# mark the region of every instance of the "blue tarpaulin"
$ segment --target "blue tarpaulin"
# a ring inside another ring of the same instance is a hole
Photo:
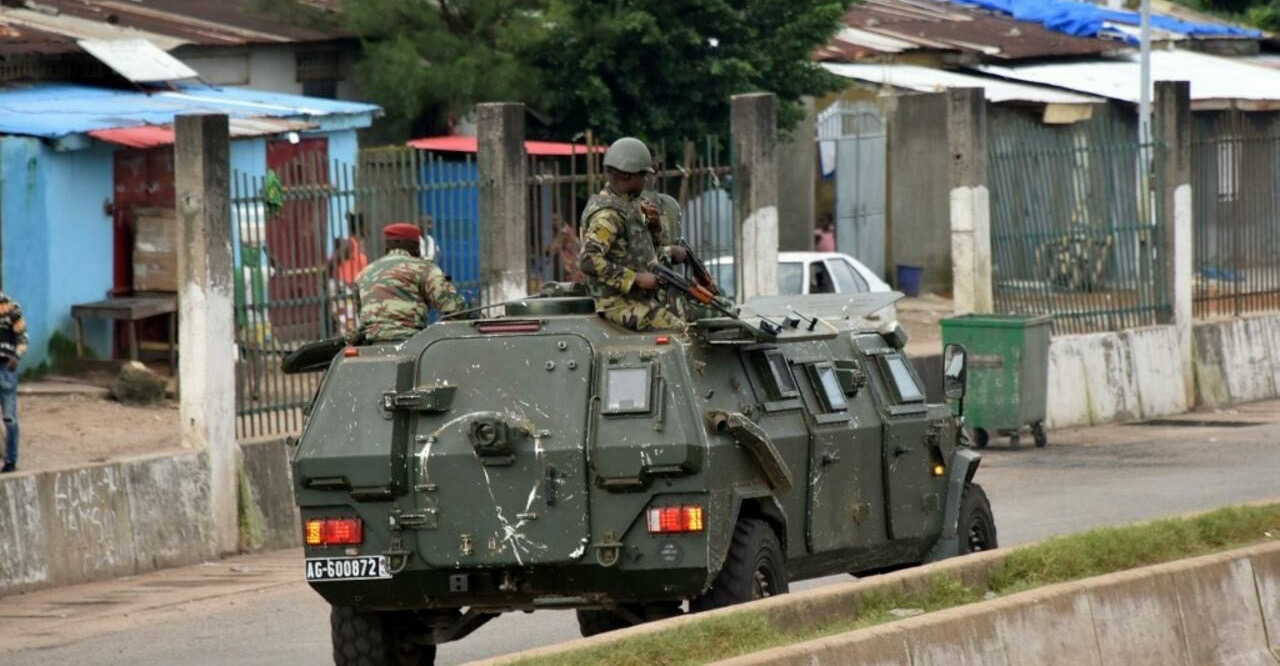
[[[1137,37],[1123,32],[1106,30],[1106,23],[1134,26],[1140,25],[1140,14],[1136,12],[1112,10],[1086,3],[1067,0],[949,0],[955,3],[1005,13],[1018,20],[1038,23],[1053,31],[1080,37],[1114,36],[1132,44],[1138,44]],[[1260,31],[1222,24],[1190,22],[1163,15],[1151,14],[1152,29],[1193,37],[1222,37],[1261,38]]]
[[[353,117],[363,118],[359,126],[366,126],[380,108],[373,105],[251,90],[193,85],[181,85],[172,90],[148,92],[66,83],[35,83],[0,87],[0,133],[55,138],[102,129],[171,124],[177,114],[204,112],[226,113],[232,118],[281,118],[314,121],[323,130],[326,123]]]

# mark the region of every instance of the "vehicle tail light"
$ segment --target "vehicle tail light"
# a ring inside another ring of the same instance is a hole
[[[343,353],[344,357],[355,357],[359,356],[359,348],[357,347],[349,346],[344,348]]]
[[[670,337],[667,335],[660,335],[656,337],[655,342],[658,345],[666,345],[670,343]]]
[[[309,546],[334,545],[355,545],[363,543],[363,525],[361,520],[357,518],[343,518],[339,519],[316,519],[305,521],[305,544]]]
[[[659,534],[699,532],[704,531],[704,520],[703,507],[699,505],[688,505],[650,508],[647,515],[647,529],[650,534]]]

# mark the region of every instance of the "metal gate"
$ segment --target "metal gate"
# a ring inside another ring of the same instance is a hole
[[[876,104],[865,101],[839,101],[818,114],[817,131],[821,150],[834,158],[836,190],[836,249],[857,259],[878,275],[885,276],[885,193],[886,135],[884,118]]]

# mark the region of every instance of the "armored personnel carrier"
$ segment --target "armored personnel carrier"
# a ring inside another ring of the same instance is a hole
[[[506,304],[501,316],[437,323],[403,343],[345,348],[329,363],[298,443],[292,465],[305,537],[306,579],[331,605],[334,652],[337,664],[432,663],[437,644],[459,639],[503,612],[575,608],[584,635],[787,592],[789,581],[846,572],[861,576],[996,547],[996,529],[986,496],[972,480],[980,462],[949,405],[927,403],[925,387],[905,354],[902,329],[873,315],[897,299],[896,293],[855,296],[766,297],[745,303],[742,317],[701,320],[686,334],[625,331],[594,315],[590,298],[537,298]],[[947,351],[948,398],[963,400],[964,352],[956,347]]]

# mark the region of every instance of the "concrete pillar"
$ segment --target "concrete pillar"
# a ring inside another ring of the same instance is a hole
[[[817,173],[816,117],[814,99],[805,97],[802,101],[805,113],[804,118],[781,137],[778,149],[778,180],[779,250],[790,251],[811,251],[813,246],[813,232],[816,224],[815,205],[815,184]]]
[[[731,123],[733,166],[733,193],[735,224],[735,276],[737,297],[741,302],[758,295],[773,294],[777,291],[778,209],[778,147],[776,123],[776,97],[770,93],[752,93],[732,96],[731,101]]]
[[[1193,210],[1191,178],[1191,139],[1193,132],[1188,81],[1159,81],[1154,87],[1152,136],[1155,143],[1164,146],[1163,154],[1156,154],[1153,172],[1160,187],[1156,192],[1159,202],[1157,209],[1164,217],[1158,221],[1163,227],[1161,255],[1168,259],[1163,262],[1165,295],[1171,306],[1167,318],[1177,331],[1188,406],[1194,405],[1195,390],[1192,340],[1193,312],[1192,274]]]
[[[898,263],[924,267],[923,291],[948,291],[953,286],[949,198],[950,153],[946,150],[948,101],[946,92],[894,96],[887,99],[885,105],[887,128],[887,194],[886,198],[888,246],[887,268]]]
[[[237,470],[238,444],[235,437],[234,331],[229,170],[229,118],[222,114],[178,115],[176,120],[175,179],[179,234],[178,268],[179,282],[179,359],[181,436],[184,447],[207,449],[209,459],[211,510],[219,552],[235,552],[238,541]]]
[[[947,91],[947,138],[949,169],[948,182],[954,305],[955,314],[991,313],[993,309],[989,191],[987,187],[987,125],[985,99],[982,88],[958,88]]]
[[[528,290],[528,168],[525,147],[525,106],[518,103],[485,103],[477,105],[478,167],[480,183],[479,210],[483,240],[482,271],[487,282],[486,303],[492,304],[526,297]]]

